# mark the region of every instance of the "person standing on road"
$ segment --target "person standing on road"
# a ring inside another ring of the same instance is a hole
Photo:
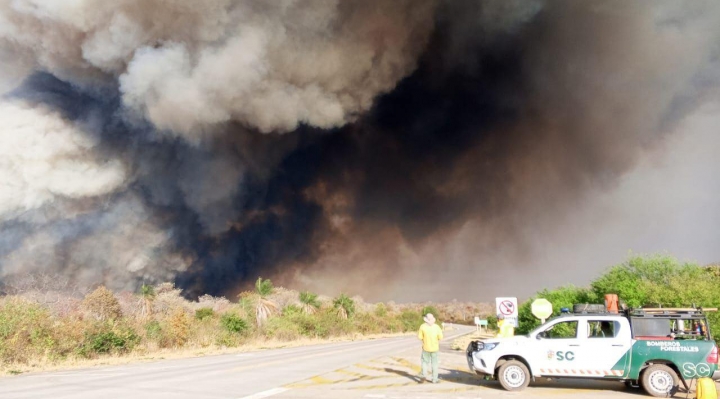
[[[443,337],[443,333],[441,329],[436,323],[435,317],[430,312],[422,319],[426,322],[420,326],[418,337],[423,342],[421,360],[422,378],[427,379],[428,366],[431,365],[432,369],[432,383],[438,383],[438,362],[439,342]]]

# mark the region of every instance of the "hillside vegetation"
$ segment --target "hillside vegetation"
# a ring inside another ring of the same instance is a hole
[[[204,296],[195,301],[186,300],[179,289],[168,283],[144,287],[137,293],[124,292],[114,293],[102,286],[84,295],[69,289],[66,284],[58,288],[58,277],[31,276],[13,284],[14,294],[0,297],[0,372],[20,372],[78,360],[114,357],[141,356],[192,349],[208,352],[241,346],[253,348],[275,343],[328,339],[338,337],[356,338],[376,334],[414,332],[422,324],[422,313],[434,313],[440,321],[471,322],[475,314],[487,315],[493,311],[488,304],[470,303],[424,304],[366,303],[360,298],[343,294],[335,298],[324,297],[310,292],[299,292],[273,286],[270,280],[258,279],[254,291],[242,292],[235,303],[221,297]]]

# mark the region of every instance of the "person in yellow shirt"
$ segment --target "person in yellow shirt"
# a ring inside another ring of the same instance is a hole
[[[426,322],[420,326],[418,337],[423,342],[421,360],[422,378],[427,379],[427,369],[430,364],[432,368],[432,383],[438,383],[438,363],[439,341],[443,339],[443,333],[441,328],[436,323],[435,317],[430,312],[422,319]]]
[[[498,334],[495,336],[498,338],[508,338],[514,336],[514,328],[512,324],[507,322],[502,314],[499,314],[497,323],[498,327]]]

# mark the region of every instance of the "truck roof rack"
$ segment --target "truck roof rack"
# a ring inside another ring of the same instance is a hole
[[[717,311],[717,308],[690,308],[643,308],[631,309],[627,311],[627,316],[638,317],[646,317],[650,318],[654,317],[669,318],[678,318],[698,316],[703,316],[706,311]]]

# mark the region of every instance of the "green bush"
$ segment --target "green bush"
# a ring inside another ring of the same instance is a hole
[[[407,332],[411,331],[415,331],[419,329],[423,322],[423,317],[419,312],[410,310],[403,310],[399,317],[400,321],[403,326],[403,331]]]
[[[282,315],[285,316],[290,316],[298,314],[303,313],[303,309],[300,307],[296,305],[291,304],[282,309]]]
[[[681,263],[676,258],[665,255],[635,256],[623,263],[612,267],[605,273],[592,282],[589,289],[567,286],[552,290],[542,290],[519,307],[519,326],[515,331],[520,334],[525,334],[540,324],[531,313],[530,305],[535,298],[545,298],[553,304],[553,316],[558,315],[561,307],[572,308],[573,304],[584,303],[603,303],[605,294],[615,294],[631,308],[644,307],[687,307],[691,306],[720,307],[720,274],[715,267],[703,267],[693,263]],[[708,317],[711,331],[715,331],[714,337],[716,341],[720,341],[720,315],[716,312],[709,312]]]
[[[440,313],[436,307],[432,306],[425,306],[422,310],[421,314],[423,317],[429,313],[433,315],[438,322],[440,322]]]
[[[97,331],[87,333],[84,340],[78,349],[78,354],[84,357],[90,358],[100,354],[119,353],[126,353],[131,351],[139,342],[140,338],[134,330],[127,326],[117,326],[110,324],[106,324],[99,327]]]
[[[199,320],[203,320],[208,318],[212,318],[215,314],[212,308],[205,307],[203,308],[197,309],[195,313],[195,318]]]
[[[148,339],[153,340],[160,341],[162,338],[162,330],[160,322],[156,320],[151,320],[153,321],[148,322],[145,326],[146,335]]]
[[[249,325],[247,321],[235,313],[227,313],[221,316],[221,325],[229,332],[241,334],[245,332],[249,329]]]
[[[42,356],[48,351],[55,348],[55,340],[53,336],[54,331],[51,324],[51,316],[47,310],[38,304],[16,298],[11,299],[0,303],[0,363],[24,362]]]
[[[300,325],[299,325],[289,318],[281,317],[269,319],[264,328],[265,334],[269,337],[285,341],[291,341],[299,338],[304,334],[302,334]]]
[[[382,303],[378,303],[375,307],[375,311],[374,312],[376,316],[381,317],[386,317],[388,312],[387,306],[386,305]]]

